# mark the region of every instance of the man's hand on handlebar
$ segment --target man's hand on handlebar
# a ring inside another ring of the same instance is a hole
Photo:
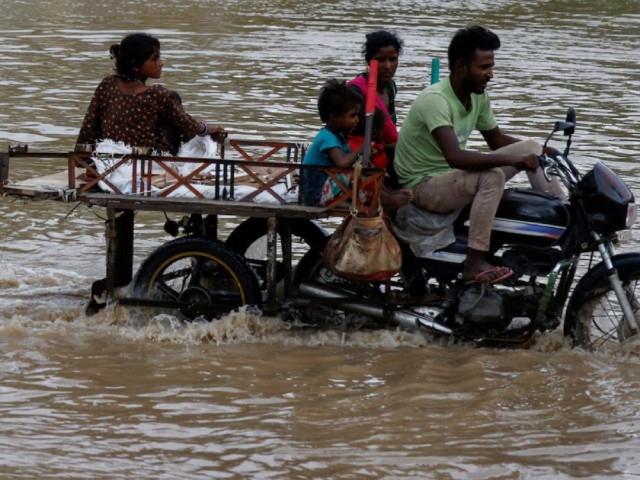
[[[514,162],[512,165],[518,170],[525,170],[531,172],[535,172],[540,165],[538,158],[535,154],[530,153],[528,154],[523,154],[514,158]]]

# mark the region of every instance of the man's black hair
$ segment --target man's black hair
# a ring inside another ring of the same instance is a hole
[[[497,35],[486,28],[481,26],[473,26],[458,30],[453,37],[448,48],[448,54],[449,70],[453,71],[458,60],[461,59],[468,63],[475,58],[477,50],[494,51],[500,49],[500,41]]]
[[[362,96],[353,90],[347,87],[345,82],[335,79],[331,79],[327,81],[322,89],[318,99],[318,110],[322,121],[326,122],[330,119],[331,115],[343,115],[351,109],[355,107],[359,108],[363,102]]]
[[[404,42],[398,35],[392,32],[384,30],[377,30],[366,35],[366,40],[362,48],[362,53],[367,64],[371,61],[376,53],[383,47],[394,46],[399,56],[402,51]]]

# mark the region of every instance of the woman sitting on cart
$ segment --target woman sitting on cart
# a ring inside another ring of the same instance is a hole
[[[95,91],[87,111],[76,144],[95,144],[103,140],[122,142],[131,147],[149,147],[158,154],[177,154],[181,142],[185,142],[197,136],[211,135],[216,139],[216,133],[225,132],[222,127],[196,120],[185,112],[177,94],[160,85],[146,86],[147,78],[160,79],[164,63],[162,63],[159,40],[149,34],[136,33],[126,36],[120,44],[111,45],[110,52],[115,61],[117,73],[104,78]],[[106,279],[92,283],[91,298],[86,310],[87,314],[93,314],[105,305],[100,299],[106,288]],[[117,225],[122,225],[122,231],[128,231],[133,220],[133,211],[128,211],[116,218]],[[131,279],[128,269],[122,268],[115,281],[115,287],[126,285]],[[118,253],[115,263],[124,264],[130,261],[123,250],[121,259]]]
[[[161,59],[160,44],[158,39],[145,33],[133,33],[124,38],[121,43],[112,45],[110,49],[111,57],[115,58],[116,74],[104,78],[95,91],[87,111],[76,144],[92,144],[107,139],[137,147],[149,147],[161,154],[169,153],[175,156],[181,142],[186,142],[197,135],[204,136],[224,132],[222,127],[194,119],[184,111],[177,94],[160,85],[146,86],[147,78],[160,79],[164,63]]]

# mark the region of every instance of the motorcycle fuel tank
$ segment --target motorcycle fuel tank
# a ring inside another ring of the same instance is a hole
[[[563,201],[550,194],[523,189],[507,189],[504,193],[495,218],[492,225],[491,245],[497,247],[505,245],[522,244],[537,247],[549,247],[555,245],[566,229],[569,223],[570,216],[568,205]],[[464,227],[469,228],[468,210],[462,214],[467,215],[464,219]]]
[[[531,246],[546,247],[554,245],[562,235],[569,224],[570,216],[568,206],[561,200],[552,195],[530,190],[510,189],[505,191],[492,226],[491,243],[500,245],[509,244],[520,244],[524,243]]]

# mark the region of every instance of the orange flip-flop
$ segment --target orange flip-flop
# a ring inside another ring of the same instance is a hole
[[[496,266],[494,268],[488,269],[477,274],[474,278],[474,280],[467,281],[465,284],[482,283],[490,284],[494,284],[499,282],[513,275],[515,273],[509,269],[508,271],[501,275],[491,280],[482,280],[486,275],[502,271],[502,267]]]

